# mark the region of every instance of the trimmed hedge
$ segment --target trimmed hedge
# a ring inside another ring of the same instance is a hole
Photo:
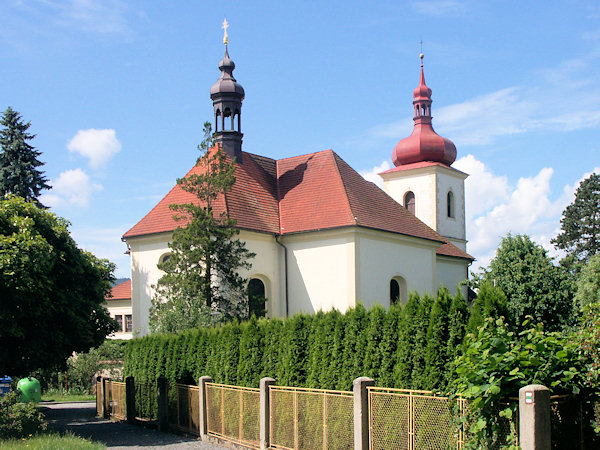
[[[381,386],[404,388],[443,390],[451,379],[450,364],[459,352],[469,318],[468,308],[459,293],[454,300],[446,289],[440,289],[437,298],[412,294],[404,307],[393,305],[387,311],[378,305],[367,311],[361,304],[343,314],[336,310],[308,315],[301,314],[285,319],[251,319],[243,323],[233,322],[218,327],[197,329],[169,335],[152,335],[132,340],[127,344],[124,363],[124,374],[133,376],[139,382],[152,382],[162,375],[172,382],[195,384],[200,376],[209,375],[218,383],[257,387],[261,377],[269,376],[275,378],[280,385],[329,389],[350,390],[354,379],[360,376],[370,376]]]

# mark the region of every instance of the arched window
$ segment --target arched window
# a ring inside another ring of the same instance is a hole
[[[447,217],[452,218],[456,217],[455,216],[454,196],[452,192],[450,190],[447,195]]]
[[[395,303],[401,302],[402,304],[406,303],[407,299],[407,290],[406,283],[403,277],[397,276],[390,280],[390,286],[389,284],[390,292],[390,305],[397,304]]]
[[[161,264],[167,262],[170,258],[171,257],[170,253],[168,253],[161,255],[161,257],[159,259],[159,264]]]
[[[414,192],[410,191],[405,194],[404,199],[404,205],[407,210],[413,214],[415,214],[416,206],[416,202]]]
[[[249,313],[250,316],[254,315],[258,318],[259,317],[265,317],[266,313],[266,290],[263,281],[257,278],[253,278],[249,280],[248,287]]]

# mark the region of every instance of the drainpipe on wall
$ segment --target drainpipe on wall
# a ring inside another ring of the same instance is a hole
[[[288,260],[287,256],[288,254],[288,250],[286,246],[279,241],[279,235],[276,235],[275,238],[276,242],[284,249],[284,261],[285,283],[285,307],[286,317],[290,316],[289,315],[288,296]]]

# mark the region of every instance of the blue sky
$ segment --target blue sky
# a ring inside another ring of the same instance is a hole
[[[600,7],[588,2],[460,1],[456,0],[389,2],[332,1],[240,2],[80,0],[6,0],[0,4],[0,110],[12,106],[30,122],[46,173],[55,188],[43,198],[53,211],[71,221],[73,234],[79,245],[118,264],[117,277],[129,276],[129,262],[120,236],[145,215],[195,162],[203,122],[213,118],[209,90],[219,74],[217,65],[223,54],[221,23],[225,16],[229,22],[230,54],[236,65],[235,75],[246,91],[242,117],[245,150],[277,159],[331,148],[368,179],[389,165],[395,143],[412,132],[412,91],[418,83],[420,40],[424,43],[426,81],[433,91],[433,124],[438,133],[456,143],[459,158],[454,166],[471,174],[467,182],[468,249],[481,265],[487,263],[504,233],[527,233],[551,250],[550,239],[557,234],[562,210],[571,201],[578,182],[592,171],[600,171]]]

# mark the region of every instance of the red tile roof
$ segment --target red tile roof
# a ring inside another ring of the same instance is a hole
[[[437,251],[441,254],[468,259],[472,257],[446,241],[443,237],[423,223],[374,184],[367,181],[331,150],[278,160],[243,152],[241,163],[236,163],[236,182],[231,190],[217,199],[214,209],[217,214],[226,210],[232,218],[237,220],[237,226],[242,229],[285,235],[294,233],[350,226],[359,226],[412,236],[439,242],[443,244]],[[124,238],[171,231],[183,223],[175,221],[169,205],[175,203],[199,203],[197,198],[176,185],[146,216],[125,234]],[[188,174],[198,173],[201,168],[195,165]]]
[[[434,166],[439,166],[459,172],[464,173],[454,168],[440,162],[424,161],[420,161],[422,162],[418,162],[397,166],[380,173],[380,175],[384,174],[404,171],[412,169],[427,167]]]
[[[131,299],[131,279],[123,282],[113,287],[111,291],[111,294],[106,297],[107,300]]]

